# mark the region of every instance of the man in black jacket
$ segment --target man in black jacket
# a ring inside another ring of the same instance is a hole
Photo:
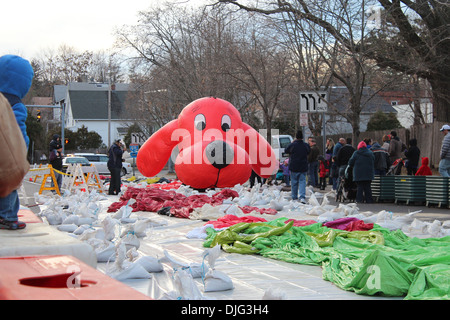
[[[289,166],[291,181],[291,194],[293,200],[297,200],[300,192],[300,199],[301,203],[306,204],[306,177],[308,170],[308,162],[307,158],[310,151],[310,146],[303,141],[303,134],[301,130],[298,130],[296,134],[296,139],[285,149],[285,153],[289,153]]]
[[[347,144],[342,147],[341,148],[338,152],[337,156],[336,157],[336,162],[339,168],[339,178],[343,177],[345,174],[345,170],[348,164],[348,161],[355,151],[355,149],[352,145],[352,141],[351,137],[346,139]]]
[[[123,151],[121,147],[120,140],[116,140],[113,144],[108,151],[108,155],[109,159],[107,165],[111,175],[110,185],[108,195],[116,195],[120,193],[121,181],[122,159]]]

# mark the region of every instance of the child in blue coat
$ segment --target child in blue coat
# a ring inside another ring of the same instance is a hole
[[[21,99],[26,95],[30,88],[34,74],[31,64],[27,60],[15,55],[5,55],[0,58],[0,92],[8,101],[14,113],[16,120],[24,138],[27,149],[29,144],[29,139],[27,135],[25,122],[27,117],[27,110]],[[17,190],[15,190],[8,195],[0,199],[0,228],[13,230],[25,228],[26,224],[18,220],[18,213],[20,206]]]

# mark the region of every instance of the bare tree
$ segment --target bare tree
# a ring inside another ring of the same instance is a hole
[[[450,69],[450,30],[449,26],[450,16],[450,6],[447,1],[417,0],[383,0],[362,2],[356,1],[346,1],[336,2],[343,8],[351,6],[374,4],[381,4],[388,19],[393,27],[388,30],[383,30],[374,36],[371,41],[360,43],[359,39],[363,39],[368,36],[366,32],[362,32],[356,38],[341,28],[340,19],[335,19],[335,15],[320,15],[321,9],[324,5],[334,3],[330,1],[283,1],[269,2],[261,1],[254,5],[244,5],[243,1],[229,0],[219,0],[219,2],[232,4],[247,11],[256,12],[267,15],[276,15],[280,13],[291,13],[298,20],[305,20],[323,29],[335,38],[335,40],[352,52],[356,49],[362,54],[377,61],[378,65],[385,68],[391,68],[409,74],[415,74],[428,80],[432,88],[435,110],[435,119],[441,121],[450,121],[450,112],[448,106],[450,99]]]

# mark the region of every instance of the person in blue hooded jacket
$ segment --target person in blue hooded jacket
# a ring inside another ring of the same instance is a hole
[[[351,157],[348,162],[348,166],[353,168],[353,180],[357,186],[356,202],[360,203],[364,202],[369,203],[373,202],[371,187],[371,183],[374,178],[374,160],[375,158],[373,152],[367,148],[367,144],[362,140],[358,145],[356,150]]]
[[[9,101],[15,116],[16,120],[21,131],[27,147],[29,146],[29,138],[26,132],[26,126],[25,122],[27,117],[27,110],[21,99],[29,92],[34,74],[33,68],[27,60],[15,55],[5,55],[0,57],[0,93]],[[20,208],[20,204],[17,189],[4,198],[0,198],[0,228],[5,229],[21,229],[25,228],[26,224],[18,220],[17,214]]]

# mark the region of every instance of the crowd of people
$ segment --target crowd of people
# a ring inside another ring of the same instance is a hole
[[[406,175],[432,175],[428,157],[421,157],[421,152],[417,145],[417,139],[413,138],[409,140],[407,145],[400,140],[395,130],[383,136],[381,143],[367,139],[360,141],[355,149],[351,138],[340,138],[336,144],[330,137],[327,140],[323,155],[317,145],[314,137],[309,137],[307,142],[303,141],[303,134],[300,129],[296,134],[296,139],[285,149],[285,153],[289,154],[289,158],[279,165],[283,172],[283,180],[287,186],[291,186],[291,197],[305,203],[305,194],[307,185],[325,190],[327,184],[331,185],[333,190],[337,190],[341,179],[348,177],[350,169],[351,179],[357,184],[356,203],[372,203],[371,183],[375,175],[382,176],[389,174],[391,170],[398,168],[397,175],[403,165],[406,169]],[[450,125],[444,125],[440,130],[445,136],[443,140],[440,155],[439,174],[446,177],[450,176]]]

